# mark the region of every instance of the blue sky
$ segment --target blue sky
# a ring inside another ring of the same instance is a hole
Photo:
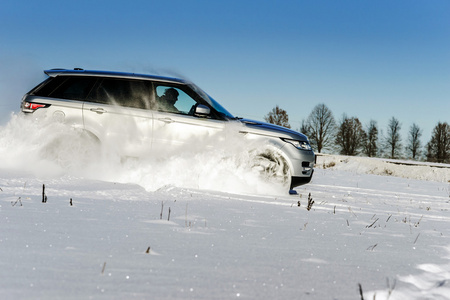
[[[378,122],[379,129],[386,131],[387,122],[394,115],[403,125],[402,138],[405,145],[409,128],[415,121],[423,130],[423,143],[428,142],[432,130],[438,121],[450,123],[450,0],[421,1],[411,0],[349,1],[343,0],[315,1],[248,1],[244,0],[210,1],[133,1],[103,0],[77,1],[37,1],[3,0],[0,7],[0,125],[5,123],[11,111],[17,111],[22,95],[44,78],[42,70],[52,68],[74,68],[114,70],[185,77],[196,83],[235,115],[261,120],[276,105],[287,110],[292,128],[296,129],[318,103],[325,103],[332,111],[337,120],[345,113],[359,118],[364,125],[372,119]]]

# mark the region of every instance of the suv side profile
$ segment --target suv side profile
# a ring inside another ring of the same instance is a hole
[[[291,189],[310,182],[314,171],[315,155],[305,135],[283,127],[251,120],[236,118],[217,102],[194,84],[181,79],[121,72],[55,69],[44,71],[49,77],[23,96],[21,110],[24,114],[38,118],[52,118],[83,130],[102,144],[107,144],[112,140],[120,140],[118,152],[125,156],[139,157],[160,151],[168,153],[187,145],[194,144],[207,147],[211,146],[211,137],[227,138],[226,130],[232,123],[242,138],[249,141],[262,141],[260,149],[254,149],[253,163],[265,176],[273,177],[282,182]]]

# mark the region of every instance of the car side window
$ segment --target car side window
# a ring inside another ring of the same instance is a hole
[[[74,100],[84,100],[87,96],[94,85],[97,79],[94,77],[90,77],[76,76],[72,77],[62,76],[57,77],[53,78],[44,86],[34,93],[35,95],[40,96],[56,98]]]
[[[157,110],[167,112],[189,115],[193,115],[194,111],[197,101],[195,100],[184,91],[178,87],[171,86],[167,85],[158,85],[155,87],[156,95]]]
[[[152,87],[151,82],[143,80],[127,80],[112,78],[105,78],[93,92],[89,97],[90,101],[101,103],[113,104],[116,105],[144,109],[152,109]]]

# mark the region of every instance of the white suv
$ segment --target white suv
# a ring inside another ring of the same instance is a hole
[[[102,144],[108,144],[108,140],[121,140],[119,152],[126,156],[138,157],[162,150],[166,153],[188,144],[211,146],[212,137],[226,139],[228,135],[225,129],[229,127],[233,128],[243,140],[259,140],[265,143],[259,143],[261,149],[255,149],[254,164],[259,166],[264,174],[281,180],[291,188],[310,182],[313,174],[315,155],[305,135],[283,127],[251,120],[235,118],[217,102],[195,85],[184,80],[165,77],[114,72],[99,71],[54,69],[43,71],[50,77],[23,96],[21,108],[23,113],[37,117],[49,117],[82,129]]]

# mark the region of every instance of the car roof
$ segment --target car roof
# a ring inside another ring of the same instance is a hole
[[[73,69],[56,69],[44,70],[44,73],[51,77],[72,75],[79,76],[109,77],[137,79],[155,80],[160,81],[176,83],[186,84],[189,83],[185,80],[177,78],[168,77],[153,75],[139,74],[135,73],[119,72],[112,71],[90,70],[86,70],[78,68]]]

